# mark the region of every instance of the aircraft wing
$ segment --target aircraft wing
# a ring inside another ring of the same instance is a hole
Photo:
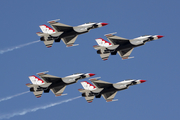
[[[49,83],[57,81],[61,81],[63,80],[59,77],[47,74],[46,75],[47,70],[46,72],[37,73],[37,76],[38,74],[41,79],[42,79],[47,83]]]
[[[118,51],[118,54],[122,57],[123,61],[124,59],[128,59],[130,55],[134,48],[130,48],[126,49]]]
[[[34,93],[34,94],[37,98],[41,97],[41,96],[43,92],[44,91],[37,91],[32,93]]]
[[[125,44],[130,41],[128,39],[117,36],[116,36],[112,34],[107,34],[105,35],[110,42],[115,45],[119,45],[120,43],[120,45]]]
[[[54,96],[61,96],[64,91],[66,87],[67,86],[57,86],[59,87],[55,87],[50,90],[56,95]]]
[[[99,88],[103,88],[107,87],[112,86],[112,83],[106,82],[101,80],[95,79],[90,79],[90,80],[95,86],[95,87]]]
[[[109,92],[102,94],[102,95],[106,101],[107,102],[108,102],[112,101],[117,93],[117,91],[111,91],[113,92]]]
[[[48,22],[56,32],[62,32],[67,31],[71,29],[73,29],[73,27],[68,25],[57,22],[57,20],[51,20],[53,21],[48,21]]]
[[[78,36],[76,35],[72,35],[74,36],[70,36],[62,38],[62,40],[65,44],[67,48],[68,47],[73,46],[73,45],[76,40]]]

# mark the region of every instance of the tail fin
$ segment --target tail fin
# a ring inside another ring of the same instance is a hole
[[[95,39],[99,46],[105,47],[109,47],[113,45],[109,42],[104,40],[105,39],[99,38],[97,39]]]
[[[82,85],[85,90],[95,90],[97,88],[95,86],[86,81],[81,82]]]
[[[46,83],[41,79],[33,75],[31,76],[29,76],[29,78],[33,84],[40,85],[42,85]]]
[[[41,25],[39,26],[43,33],[51,34],[55,33],[55,30],[51,28],[46,25]]]

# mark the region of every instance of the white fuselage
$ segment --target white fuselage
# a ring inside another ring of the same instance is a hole
[[[145,43],[145,42],[158,39],[157,35],[151,36],[153,35],[144,35],[146,36],[142,36],[129,40],[131,44],[136,45],[140,45]]]
[[[79,73],[71,75],[70,75],[63,78],[62,79],[63,82],[68,84],[69,83],[73,83],[80,79],[86,78],[90,77],[89,73],[83,74],[85,73]]]
[[[80,33],[87,32],[91,29],[98,28],[98,27],[102,27],[101,23],[87,23],[74,27],[73,28],[75,32]]]

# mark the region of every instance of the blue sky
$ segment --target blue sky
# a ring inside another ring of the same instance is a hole
[[[0,1],[1,29],[0,50],[4,50],[16,46],[39,40],[39,38],[35,33],[41,31],[39,25],[44,24],[48,25],[47,21],[56,19],[60,19],[60,22],[68,25],[75,26],[88,22],[106,22],[110,24],[104,27],[92,30],[89,33],[78,36],[76,42],[79,46],[67,48],[62,41],[54,44],[50,49],[46,48],[42,41],[25,47],[1,54],[0,55],[0,74],[1,76],[0,99],[9,96],[28,91],[28,89],[25,84],[30,82],[28,76],[44,71],[49,71],[49,74],[62,77],[79,72],[85,72],[95,73],[97,77],[101,76],[101,80],[114,83],[127,79],[143,79],[148,81],[139,85],[133,86],[126,90],[118,92],[115,98],[120,100],[116,102],[106,103],[104,98],[96,99],[89,105],[84,98],[79,98],[75,100],[63,103],[59,105],[42,110],[27,113],[27,114],[10,118],[15,120],[42,119],[84,119],[88,120],[95,119],[124,119],[128,120],[133,119],[147,119],[145,120],[160,119],[166,120],[173,119],[179,119],[180,107],[179,87],[180,81],[178,76],[180,71],[179,66],[180,57],[179,56],[180,51],[179,44],[179,23],[180,19],[179,14],[179,1],[175,0],[168,1],[158,0],[145,1],[139,0],[131,0],[121,1],[117,0],[91,1],[78,0],[74,1],[66,0],[37,1],[33,0],[29,1],[20,0],[16,1],[11,0],[7,1]],[[109,60],[103,62],[92,46],[97,44],[95,39],[100,37],[107,40],[103,34],[117,32],[116,36],[119,36],[130,39],[148,34],[157,35],[164,35],[164,37],[155,41],[149,42],[145,45],[134,49],[131,55],[136,58],[133,59],[123,61],[118,55],[109,57]],[[60,97],[55,97],[53,93],[43,94],[41,98],[37,99],[31,92],[9,100],[0,102],[0,117],[7,114],[12,114],[16,112],[34,108],[70,99],[81,95],[77,90],[82,87],[80,82],[66,87],[65,92],[69,95]]]

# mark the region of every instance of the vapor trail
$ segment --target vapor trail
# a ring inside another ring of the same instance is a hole
[[[2,53],[13,51],[13,50],[21,48],[38,42],[41,40],[36,40],[38,41],[35,41],[24,44],[10,48],[2,50],[0,50],[0,54],[4,54]]]
[[[3,98],[0,99],[0,102],[10,99],[11,99],[18,96],[28,93],[30,91],[26,91],[26,92],[19,93],[15,95],[10,96]]]
[[[66,100],[54,103],[49,104],[44,106],[36,107],[31,109],[27,109],[17,112],[6,114],[0,115],[0,119],[8,119],[13,117],[16,116],[24,115],[30,112],[34,112],[41,109],[45,109],[61,104],[67,102],[69,102],[76,99],[80,98],[82,96],[78,96],[78,97],[71,98]]]

